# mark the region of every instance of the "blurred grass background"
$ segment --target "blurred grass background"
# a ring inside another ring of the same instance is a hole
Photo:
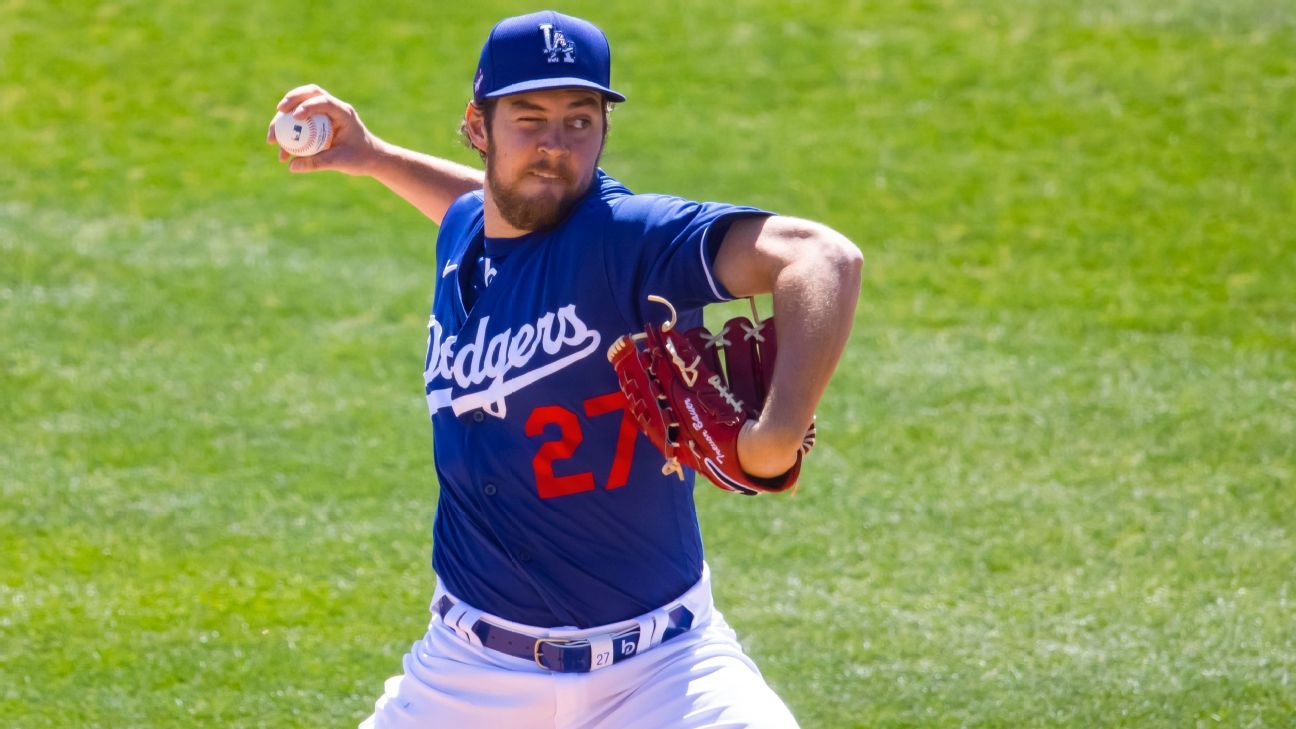
[[[857,241],[867,260],[855,338],[820,413],[821,441],[796,498],[745,500],[698,488],[719,605],[804,727],[1025,726],[1293,726],[1296,420],[1296,6],[1277,0],[763,2],[557,5],[602,24],[615,48],[614,85],[631,99],[617,110],[604,166],[634,189],[753,204],[827,222]],[[329,175],[290,177],[261,140],[275,102],[290,87],[313,80],[354,104],[374,131],[392,141],[471,163],[455,136],[482,38],[496,19],[537,7],[508,2],[373,4],[0,1],[0,484],[0,715],[9,726],[348,726],[362,719],[426,621],[429,535],[436,490],[419,382],[436,228],[374,182]]]

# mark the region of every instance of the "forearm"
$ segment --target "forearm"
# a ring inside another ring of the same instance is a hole
[[[482,188],[485,178],[481,171],[450,161],[397,146],[379,140],[370,175],[439,225],[451,203],[465,193]]]
[[[770,388],[759,418],[749,421],[739,439],[739,461],[749,474],[767,478],[783,473],[794,464],[799,447],[846,344],[858,299],[863,258],[858,248],[846,238],[824,226],[806,221],[776,217],[738,221],[732,226],[717,257],[716,270],[728,290],[739,297],[767,293],[773,294],[778,353]]]
[[[805,256],[785,267],[777,276],[772,289],[778,349],[778,355],[769,393],[757,425],[772,441],[794,449],[800,444],[846,345],[853,322],[860,288],[860,268],[855,257],[831,255]]]
[[[333,96],[317,85],[309,84],[290,90],[277,105],[277,111],[303,119],[315,114],[325,114],[331,121],[333,134],[329,148],[312,156],[294,158],[281,148],[278,156],[295,174],[332,170],[354,176],[371,176],[413,205],[439,225],[452,202],[464,194],[483,187],[484,173],[466,166],[406,149],[386,142],[370,132],[362,121],[353,106]],[[266,143],[277,143],[273,120],[267,130]]]

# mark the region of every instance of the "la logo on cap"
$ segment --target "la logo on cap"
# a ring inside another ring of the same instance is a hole
[[[543,51],[546,55],[548,63],[575,63],[575,45],[567,39],[562,30],[555,30],[553,24],[547,23],[538,25],[543,33],[545,46]]]

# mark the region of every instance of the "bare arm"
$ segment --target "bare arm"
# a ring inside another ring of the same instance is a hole
[[[313,156],[292,159],[288,167],[294,173],[333,170],[352,175],[373,177],[439,225],[451,203],[460,196],[483,186],[483,173],[470,167],[403,148],[381,140],[367,129],[352,106],[334,97],[315,84],[290,90],[279,103],[277,109],[303,119],[315,114],[327,114],[334,129],[330,149]],[[267,143],[276,144],[272,123],[267,132]],[[280,161],[288,161],[290,156],[280,149]]]
[[[463,194],[483,188],[483,172],[451,161],[407,149],[379,140],[379,149],[370,175],[411,204],[439,225],[451,203]]]
[[[789,217],[747,218],[733,223],[721,245],[715,263],[716,276],[735,297],[772,293],[777,326],[778,358],[768,396],[759,419],[748,422],[739,438],[738,457],[745,470],[754,476],[773,477],[792,467],[803,437],[846,344],[854,318],[860,286],[863,258],[858,248],[845,237],[821,224]]]

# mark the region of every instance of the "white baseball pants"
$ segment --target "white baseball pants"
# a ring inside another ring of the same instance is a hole
[[[444,621],[435,609],[426,635],[403,657],[403,674],[389,678],[372,714],[359,729],[689,729],[797,729],[796,721],[742,649],[733,632],[713,605],[707,568],[700,581],[671,606],[682,604],[695,615],[692,629],[626,660],[589,673],[555,673],[525,660],[482,647],[469,628],[483,614],[472,609],[451,611]],[[514,631],[542,637],[573,639],[618,632],[649,620],[650,616],[589,630],[534,628],[487,615],[487,621]],[[433,603],[446,593],[438,586]]]

